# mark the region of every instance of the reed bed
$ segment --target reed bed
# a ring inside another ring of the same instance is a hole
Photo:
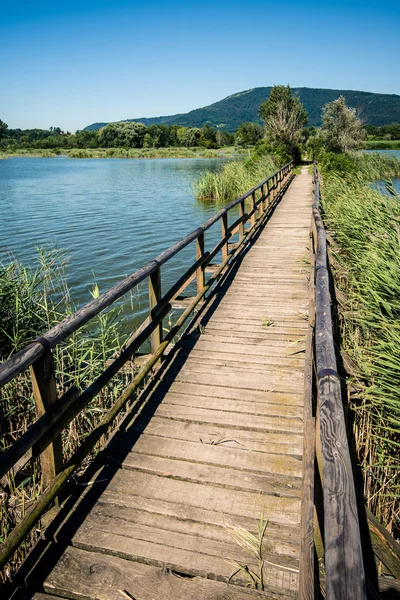
[[[44,157],[42,158],[54,157],[62,155],[71,158],[80,158],[84,159],[97,158],[118,158],[141,159],[146,158],[150,159],[161,158],[230,158],[244,152],[242,149],[237,149],[233,147],[224,147],[217,149],[209,149],[202,147],[189,147],[147,148],[75,148],[71,149],[65,148],[58,148],[45,150],[33,149],[17,149],[14,151],[0,152],[0,159],[14,158],[19,157]]]
[[[38,335],[73,313],[76,309],[71,300],[67,283],[67,260],[64,254],[57,250],[38,250],[38,265],[34,268],[24,267],[11,257],[7,265],[0,266],[0,360],[4,360],[22,348]],[[64,394],[72,384],[83,390],[103,371],[106,363],[119,349],[122,343],[120,308],[111,308],[98,316],[92,323],[74,334],[54,350],[58,395]],[[0,451],[4,451],[21,435],[36,418],[31,380],[28,372],[23,373],[0,390]],[[8,476],[0,488],[0,542],[4,540],[42,490],[41,474],[39,461],[30,461],[16,477]],[[116,400],[121,391],[126,387],[133,373],[133,367],[114,377],[112,381],[70,424],[64,431],[62,438],[64,457],[68,458]],[[0,575],[0,581],[11,577],[32,546],[40,533],[36,529],[17,552],[14,559]],[[95,298],[100,292],[95,284],[90,291]]]
[[[354,157],[358,171],[345,177],[329,172],[324,175],[322,206],[326,224],[332,238],[331,249],[332,265],[339,304],[339,316],[344,362],[349,375],[348,387],[349,417],[352,422],[356,457],[362,468],[365,500],[368,506],[396,538],[400,536],[400,273],[400,197],[394,195],[381,193],[368,182],[379,177],[400,174],[400,161],[391,158],[366,154]]]
[[[207,171],[202,174],[194,186],[197,199],[203,201],[211,201],[219,204],[223,204],[242,195],[278,170],[278,166],[270,156],[266,155],[253,159],[232,161],[224,164],[220,171],[214,172]]]

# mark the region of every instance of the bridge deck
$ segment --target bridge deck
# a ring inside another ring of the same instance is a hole
[[[295,178],[269,222],[237,267],[229,274],[200,320],[199,335],[188,335],[155,382],[140,410],[131,416],[125,432],[114,437],[84,492],[76,499],[68,517],[53,527],[54,540],[32,573],[30,589],[40,589],[32,581],[44,581],[43,594],[37,592],[34,598],[69,597],[108,600],[193,599],[235,600],[260,597],[296,598],[298,589],[302,471],[304,379],[309,293],[309,234],[312,198],[312,178],[305,169]],[[257,534],[260,516],[267,521],[263,542],[265,594],[243,588],[249,580],[245,570],[259,574],[259,560],[236,540],[243,530]]]

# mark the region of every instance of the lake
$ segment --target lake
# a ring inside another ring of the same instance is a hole
[[[385,154],[393,156],[400,158],[400,150],[381,150],[379,151],[368,151],[371,152],[378,152],[381,154]],[[396,177],[392,179],[395,190],[400,194],[400,177]],[[379,189],[384,192],[385,192],[385,187],[384,182],[380,181],[381,182],[378,182]]]
[[[197,203],[191,183],[206,169],[215,170],[221,166],[221,159],[87,159],[58,158],[14,158],[0,161],[0,205],[2,213],[0,260],[7,261],[10,252],[25,264],[34,264],[36,256],[35,246],[52,245],[65,250],[70,257],[68,270],[72,297],[78,306],[92,299],[89,293],[95,279],[102,292],[134,271],[207,220],[216,210],[215,206]],[[162,269],[163,286],[165,291],[196,257],[193,243]],[[209,244],[220,236],[220,223],[206,234]]]

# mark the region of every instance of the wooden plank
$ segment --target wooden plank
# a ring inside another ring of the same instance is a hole
[[[217,465],[211,465],[204,463],[173,459],[160,456],[141,454],[135,452],[135,447],[129,444],[127,438],[117,438],[113,444],[107,456],[110,464],[119,466],[124,469],[132,470],[189,482],[200,483],[242,491],[257,492],[276,496],[300,498],[301,494],[300,479],[289,474],[278,475],[274,472],[269,474],[267,470],[262,474],[253,472],[239,473],[235,468]]]
[[[155,411],[156,416],[189,422],[206,423],[221,425],[226,425],[234,428],[253,429],[256,431],[264,431],[296,433],[303,431],[302,418],[287,418],[275,416],[268,416],[252,415],[198,408],[166,405],[161,404]]]
[[[212,368],[211,366],[191,361],[190,366],[183,366],[182,368],[168,371],[164,376],[165,380],[171,379],[179,381],[188,381],[194,383],[204,383],[209,382],[215,385],[238,388],[246,390],[250,389],[264,391],[279,391],[293,393],[297,392],[302,382],[302,371],[292,372],[274,369],[269,370],[243,369],[237,367],[235,371],[228,367],[221,366]]]
[[[314,581],[314,476],[315,454],[315,419],[311,419],[305,424],[304,433],[303,477],[301,521],[301,538],[299,576],[299,600],[314,600],[315,596]]]
[[[143,513],[148,513],[148,519],[158,518],[165,519],[166,524],[171,517],[179,522],[195,523],[205,527],[204,532],[213,537],[215,533],[215,528],[225,530],[227,524],[234,524],[256,535],[258,530],[260,514],[256,518],[236,514],[232,516],[219,510],[213,510],[203,506],[199,507],[181,502],[175,502],[170,498],[164,499],[148,497],[144,498],[138,495],[122,493],[117,489],[112,490],[107,486],[104,490],[98,505],[111,505],[122,511],[130,509],[129,518],[134,521]],[[279,524],[269,521],[265,536],[266,541],[272,537],[275,543],[283,544],[282,548],[288,548],[280,553],[298,559],[300,543],[300,528],[296,525]],[[81,513],[85,514],[93,508],[93,504],[90,498],[90,489],[86,488],[84,492],[79,498],[74,508],[67,517],[82,520]],[[99,482],[112,478],[114,472],[110,472],[110,467],[104,467],[99,472]],[[127,482],[134,482],[131,472],[127,470]],[[210,530],[208,526],[212,526]]]
[[[223,372],[233,371],[260,374],[261,376],[268,375],[281,378],[284,374],[288,376],[292,375],[295,379],[301,374],[304,367],[304,358],[296,359],[287,358],[254,356],[254,362],[251,357],[241,354],[227,354],[215,352],[203,352],[194,350],[189,353],[183,352],[178,354],[172,367],[177,370],[181,367],[183,367],[201,372],[208,366],[212,369],[216,370],[221,368]]]
[[[297,323],[292,326],[275,321],[270,324],[266,321],[259,320],[255,323],[247,321],[242,321],[226,319],[220,321],[210,320],[202,330],[204,334],[216,335],[248,337],[250,338],[254,335],[261,339],[270,340],[276,340],[282,342],[289,341],[294,341],[302,336],[304,336],[307,328],[303,326],[303,321]]]
[[[120,469],[113,476],[107,488],[109,492],[121,495],[121,498],[129,498],[134,495],[147,499],[161,500],[180,504],[188,507],[205,508],[212,511],[218,511],[223,515],[229,515],[234,522],[237,515],[258,520],[263,513],[270,523],[299,527],[300,521],[300,500],[295,498],[277,497],[265,494],[246,492],[207,485],[164,478],[149,474]]]
[[[289,334],[286,339],[278,334],[274,336],[268,333],[266,326],[266,331],[261,331],[252,333],[239,331],[235,332],[231,332],[220,329],[212,329],[207,327],[202,333],[199,339],[213,343],[222,344],[230,344],[235,346],[238,353],[241,349],[241,345],[245,345],[264,349],[269,351],[272,356],[277,355],[289,355],[306,349],[306,339],[304,334],[298,335]],[[188,345],[193,343],[188,341]]]
[[[223,582],[197,577],[182,578],[171,570],[141,563],[129,561],[118,557],[67,547],[63,552],[59,560],[46,579],[45,584],[46,592],[59,594],[67,598],[84,598],[88,600],[122,600],[132,598],[136,600],[153,600],[158,597],[167,600],[228,600],[261,600],[265,598],[265,594]],[[281,595],[270,595],[271,600],[280,600]],[[64,575],[69,572],[68,578]],[[55,550],[50,549],[49,554]]]
[[[260,314],[250,314],[240,315],[240,311],[228,310],[224,309],[218,317],[218,319],[213,315],[208,322],[213,323],[218,320],[218,322],[224,322],[235,326],[240,324],[255,327],[268,327],[268,325],[263,325],[263,323],[267,323],[272,317],[267,310],[263,310]],[[297,316],[291,316],[279,315],[272,319],[272,323],[270,326],[276,331],[282,328],[288,331],[297,330],[306,330],[308,326],[306,315]]]
[[[196,395],[190,396],[169,391],[166,395],[163,393],[157,394],[153,394],[151,398],[151,405],[157,405],[162,401],[164,405],[172,405],[189,406],[195,408],[199,408],[246,414],[265,416],[279,416],[293,418],[301,418],[302,412],[302,406],[292,406],[278,404],[258,403],[236,400],[232,400]]]
[[[153,415],[150,419],[139,417],[133,420],[126,430],[128,433],[126,437],[123,433],[116,435],[115,440],[123,439],[127,445],[132,444],[132,436],[138,433],[144,435],[151,434],[168,438],[192,441],[200,441],[211,444],[223,443],[224,447],[231,447],[239,449],[281,454],[287,454],[295,456],[302,456],[303,446],[302,433],[274,432],[261,432],[248,429],[235,429],[221,425],[190,422],[184,422],[178,427],[174,420]]]
[[[174,381],[169,385],[162,381],[156,389],[160,391],[170,391],[174,393],[191,395],[192,396],[207,396],[210,398],[216,398],[242,401],[244,397],[242,389],[231,387],[224,387],[216,385],[209,381],[203,383]],[[254,403],[266,403],[296,406],[303,406],[303,395],[298,390],[294,393],[270,391],[249,390],[246,391],[245,400]]]
[[[242,373],[255,374],[261,378],[268,377],[270,381],[274,379],[281,382],[283,378],[291,379],[296,381],[301,380],[303,372],[303,366],[301,362],[296,365],[290,365],[290,359],[282,359],[275,357],[268,359],[254,361],[244,355],[215,353],[210,352],[208,356],[203,353],[194,351],[189,354],[182,352],[177,355],[170,369],[174,374],[179,372],[184,376],[191,371],[201,373],[208,369],[209,374],[232,373],[239,375]],[[165,377],[169,377],[166,372]]]
[[[95,509],[88,513],[83,523],[73,514],[57,532],[56,536],[58,541],[70,543],[75,546],[95,551],[102,548],[100,539],[96,542],[96,534],[107,542],[104,548],[117,555],[132,559],[143,558],[154,564],[161,562],[175,562],[175,568],[184,567],[186,571],[202,568],[202,576],[219,575],[221,579],[233,571],[229,558],[255,568],[256,563],[254,558],[234,540],[232,533],[233,523],[227,518],[225,523],[218,527],[144,511],[133,510],[129,507],[123,507],[105,503],[98,503]],[[263,540],[263,551],[267,559],[280,565],[298,569],[297,548],[289,541],[283,541],[275,530],[274,535],[270,535]],[[199,563],[194,568],[189,565],[196,553],[199,557]],[[218,563],[218,559],[225,562],[224,568]],[[217,560],[216,565],[212,565],[213,558]],[[161,550],[154,546],[159,545]]]
[[[296,347],[287,347],[285,352],[281,348],[277,351],[273,352],[269,347],[264,347],[260,344],[247,345],[243,344],[238,345],[232,344],[228,341],[220,342],[203,338],[189,352],[180,354],[202,359],[208,359],[211,361],[218,358],[223,361],[227,362],[240,360],[242,358],[246,358],[246,363],[254,365],[258,364],[267,365],[265,364],[290,367],[303,368],[305,360],[305,348],[300,350]]]
[[[190,461],[195,463],[212,465],[224,467],[231,467],[239,471],[248,471],[261,474],[266,473],[281,474],[289,477],[302,477],[302,462],[295,457],[249,451],[244,451],[234,448],[226,448],[221,444],[212,444],[169,439],[148,434],[138,438],[132,449],[134,453]]]

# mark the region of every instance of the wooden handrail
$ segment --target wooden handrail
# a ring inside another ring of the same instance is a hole
[[[68,479],[108,429],[116,417],[151,370],[162,358],[163,354],[199,303],[220,278],[232,261],[265,222],[291,180],[294,162],[290,162],[244,195],[223,207],[205,223],[149,262],[143,267],[80,309],[73,315],[51,329],[0,366],[0,388],[30,367],[35,384],[35,399],[38,418],[16,442],[0,456],[0,479],[13,469],[17,471],[31,458],[40,455],[44,482],[47,487],[28,513],[0,546],[0,568],[3,566],[58,495]],[[58,400],[56,395],[52,349],[135,286],[149,278],[149,315],[125,344],[117,358],[80,395],[76,388],[71,388]],[[104,387],[149,337],[152,342],[152,354],[99,424],[88,436],[65,465],[58,455],[58,443],[61,432]],[[193,241],[196,241],[196,260],[166,293],[162,296],[160,272],[160,267]],[[171,300],[192,282],[195,276],[197,280],[197,293],[163,340],[161,331],[162,321],[171,309]],[[219,220],[223,223],[221,239],[212,250],[204,252],[204,233]],[[205,281],[205,269],[216,255],[222,251],[222,262],[209,279]],[[228,226],[228,211],[239,205],[240,214],[233,224]],[[231,250],[227,244],[234,233],[239,233],[239,240]],[[245,200],[251,196],[251,209],[245,212]],[[244,224],[250,220],[250,228],[245,229]],[[260,194],[256,201],[255,194],[259,189]]]
[[[349,450],[341,392],[341,384],[337,369],[331,311],[326,233],[319,209],[320,193],[320,184],[317,168],[314,164],[314,196],[313,215],[314,223],[313,232],[315,252],[315,301],[316,309],[315,332],[315,356],[319,417],[319,429],[322,457],[322,472],[324,515],[325,567],[326,577],[326,600],[366,600],[366,588],[354,480]]]

